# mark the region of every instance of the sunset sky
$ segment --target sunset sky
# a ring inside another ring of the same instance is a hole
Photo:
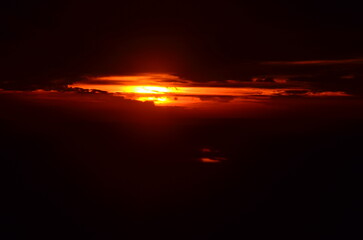
[[[128,1],[105,0],[101,1],[72,0],[34,1],[3,1],[0,8],[1,44],[0,101],[1,163],[5,173],[3,191],[5,232],[0,231],[0,239],[27,239],[34,236],[39,239],[67,239],[71,236],[80,239],[166,239],[170,240],[271,239],[362,239],[360,222],[362,197],[360,184],[362,175],[361,146],[363,131],[363,18],[358,1],[311,0],[241,1],[138,0]]]
[[[130,99],[149,100],[159,103],[182,105],[182,100],[189,102],[204,96],[229,97],[286,96],[361,96],[363,91],[363,75],[362,22],[353,3],[329,2],[329,8],[324,1],[300,1],[293,4],[286,1],[265,2],[261,1],[240,4],[235,1],[227,2],[222,5],[208,2],[188,2],[168,3],[164,1],[119,2],[107,1],[100,3],[61,1],[46,3],[39,1],[25,2],[5,2],[3,17],[5,36],[2,40],[3,54],[1,58],[3,68],[0,89],[9,90],[63,90],[68,87],[77,87],[112,92],[124,92]],[[146,96],[149,90],[137,90],[135,86],[167,88],[160,96]],[[129,94],[135,91],[142,94]]]

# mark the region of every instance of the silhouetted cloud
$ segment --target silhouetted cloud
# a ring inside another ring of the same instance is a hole
[[[358,58],[356,59],[350,59],[330,60],[316,60],[296,61],[273,61],[263,62],[260,64],[275,65],[324,65],[351,64],[363,64],[363,58]]]

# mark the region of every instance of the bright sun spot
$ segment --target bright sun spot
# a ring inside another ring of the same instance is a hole
[[[151,86],[126,86],[122,88],[123,93],[124,92],[132,93],[151,94],[163,94],[172,92],[176,92],[178,91],[177,88],[173,87],[169,87]]]

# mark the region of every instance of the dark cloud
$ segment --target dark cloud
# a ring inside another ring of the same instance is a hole
[[[330,60],[316,60],[296,61],[277,61],[263,62],[260,64],[277,65],[327,65],[354,64],[363,64],[363,58],[359,58],[357,59],[350,59]]]
[[[230,102],[238,97],[234,96],[194,96],[197,97],[202,101],[206,101],[219,102]]]

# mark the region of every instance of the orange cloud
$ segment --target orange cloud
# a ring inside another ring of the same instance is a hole
[[[163,105],[182,106],[209,101],[214,102],[230,102],[237,98],[255,98],[281,96],[304,96],[311,97],[350,96],[344,92],[333,92],[313,91],[309,86],[304,83],[297,84],[287,83],[287,79],[280,78],[278,82],[271,81],[269,82],[244,82],[235,80],[202,82],[195,82],[182,79],[177,76],[169,74],[139,74],[141,75],[119,76],[111,76],[91,77],[82,82],[77,82],[69,86],[70,88],[95,89],[104,91],[130,99],[142,101],[151,101],[157,104]]]

